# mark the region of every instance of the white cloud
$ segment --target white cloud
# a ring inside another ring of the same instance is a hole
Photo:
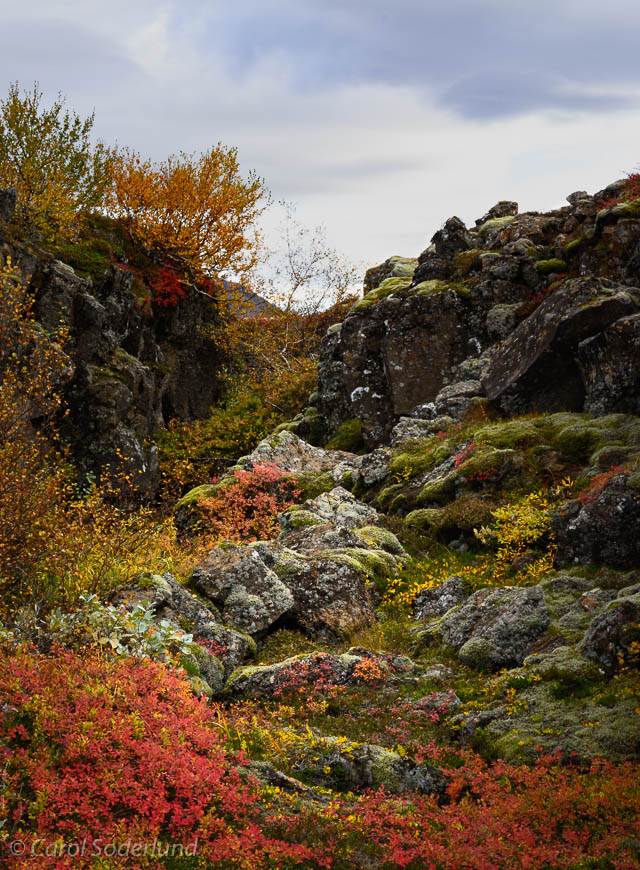
[[[26,0],[18,7],[1,2],[9,24],[0,35],[0,87],[18,77],[26,87],[37,77],[50,96],[63,89],[70,105],[82,114],[96,108],[96,132],[103,138],[132,146],[158,159],[178,150],[203,150],[219,140],[238,147],[242,167],[263,175],[275,198],[298,201],[298,218],[308,224],[325,223],[331,243],[354,259],[373,264],[392,254],[417,255],[446,218],[456,213],[469,224],[500,198],[518,199],[522,209],[543,210],[563,204],[565,195],[578,188],[596,190],[636,165],[640,116],[630,110],[596,114],[588,111],[538,111],[492,121],[464,120],[438,103],[439,92],[425,80],[419,88],[408,82],[353,78],[327,81],[322,87],[301,89],[297,80],[305,47],[280,45],[264,53],[258,51],[241,71],[227,54],[225,22],[229,5],[225,2],[159,2],[152,0],[93,2]],[[604,82],[581,86],[567,82],[571,93],[613,100],[622,93],[637,100],[638,89],[630,81],[619,86]],[[405,47],[392,31],[388,34],[384,49],[401,57]],[[249,6],[241,0],[237,4],[246,12]],[[616,9],[622,10],[622,0],[614,0]]]

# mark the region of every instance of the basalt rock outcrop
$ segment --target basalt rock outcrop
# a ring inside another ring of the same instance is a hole
[[[365,295],[353,306],[342,323],[331,328],[324,339],[314,408],[316,429],[329,436],[348,420],[359,419],[367,448],[386,443],[398,423],[416,430],[416,422],[446,416],[458,421],[480,404],[503,414],[562,410],[637,413],[640,394],[640,210],[637,201],[600,209],[601,202],[620,191],[618,182],[592,197],[581,191],[568,197],[569,205],[548,213],[517,213],[516,203],[501,202],[468,229],[458,217],[450,218],[417,260],[393,257],[368,272],[364,284]]]
[[[213,300],[194,290],[176,307],[145,307],[134,291],[134,275],[119,267],[109,266],[100,280],[79,277],[72,268],[44,251],[13,240],[5,225],[10,219],[16,201],[9,190],[0,195],[0,253],[17,267],[35,296],[35,315],[46,330],[64,326],[70,337],[66,347],[71,377],[65,386],[65,404],[68,412],[61,422],[61,431],[82,477],[98,476],[105,471],[128,476],[134,490],[142,498],[152,498],[158,485],[157,450],[151,439],[171,419],[191,420],[205,416],[222,391],[219,377],[222,355],[213,334],[218,320]]]

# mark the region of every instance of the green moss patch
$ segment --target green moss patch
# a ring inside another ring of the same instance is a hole
[[[356,453],[361,451],[364,447],[361,422],[357,417],[342,423],[338,429],[326,444],[326,449],[333,450]]]

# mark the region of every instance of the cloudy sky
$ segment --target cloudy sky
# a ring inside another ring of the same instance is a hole
[[[298,203],[298,217],[309,225],[323,223],[333,244],[353,259],[370,265],[396,253],[415,257],[442,223],[454,213],[470,224],[499,199],[517,199],[522,210],[554,208],[576,189],[598,190],[640,162],[640,66],[637,53],[640,4],[633,0],[341,0],[0,0],[0,93],[16,80],[30,88],[36,79],[49,99],[61,91],[78,114],[96,113],[95,131],[100,138],[129,145],[157,160],[179,150],[202,150],[219,141],[238,147],[242,167],[262,175],[275,198]]]

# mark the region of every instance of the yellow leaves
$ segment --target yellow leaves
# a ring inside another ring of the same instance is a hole
[[[113,183],[108,204],[110,213],[123,221],[133,239],[144,248],[174,259],[176,264],[195,277],[210,276],[221,278],[229,274],[241,275],[255,265],[258,244],[253,225],[265,206],[266,192],[263,181],[251,172],[245,180],[240,174],[236,150],[219,143],[199,156],[182,152],[158,163],[142,159],[136,152],[126,149],[120,152],[113,168]]]
[[[64,99],[60,97],[47,109],[41,105],[42,94],[36,85],[21,95],[17,83],[10,86],[7,98],[0,102],[0,187],[16,187],[18,195],[15,222],[28,231],[35,231],[46,239],[72,237],[78,214],[100,206],[110,181],[110,167],[114,152],[101,144],[91,145],[90,134],[94,121],[93,114],[83,121],[77,114],[64,111]]]

